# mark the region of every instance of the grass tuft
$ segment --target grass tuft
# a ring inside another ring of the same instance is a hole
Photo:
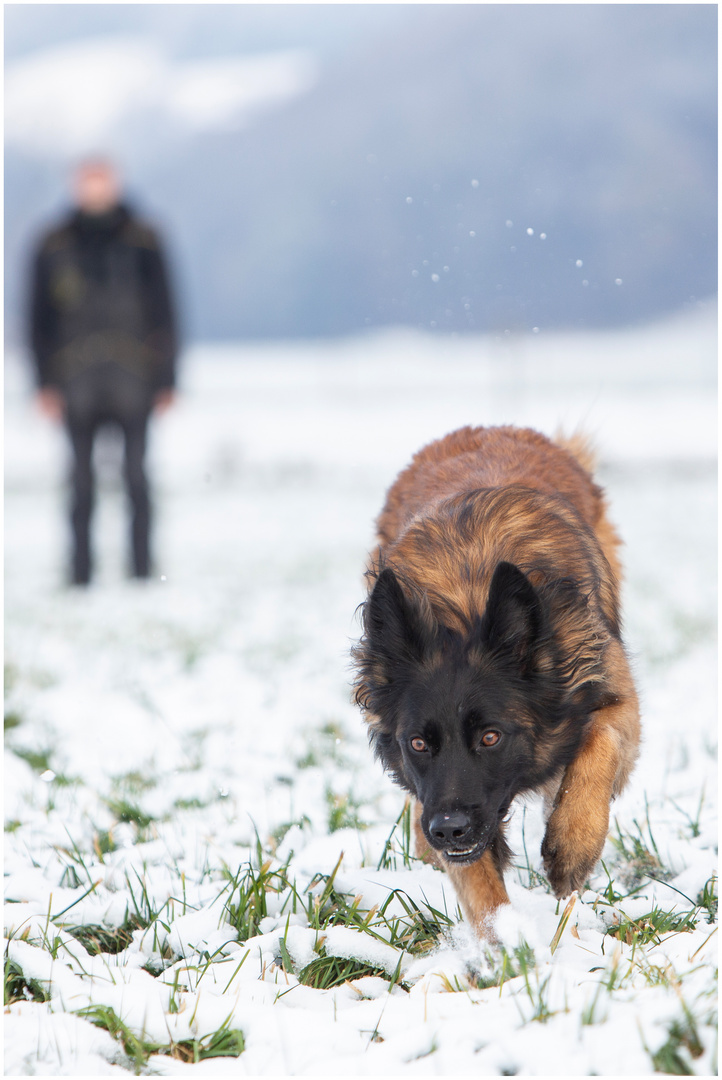
[[[652,911],[636,919],[628,919],[625,915],[621,919],[614,913],[615,923],[607,929],[606,933],[629,945],[635,946],[646,945],[650,943],[659,944],[665,934],[691,931],[696,928],[698,917],[698,909],[694,908],[682,913],[664,910],[655,906]]]
[[[502,988],[508,980],[522,976],[528,976],[528,972],[534,968],[536,962],[533,948],[523,940],[509,952],[504,946],[488,947],[485,953],[485,958],[488,966],[484,971],[476,970],[469,966],[467,970],[472,986],[479,989],[485,989],[496,987]]]
[[[116,954],[121,952],[131,944],[134,930],[141,928],[138,918],[132,918],[122,926],[114,928],[110,928],[98,925],[64,926],[63,929],[82,944],[91,957],[101,953]]]
[[[204,1039],[181,1042],[173,1045],[169,1050],[170,1056],[185,1062],[196,1064],[200,1061],[218,1057],[238,1057],[245,1051],[245,1039],[242,1031],[237,1029],[223,1028]]]
[[[523,978],[525,987],[531,1006],[531,1012],[523,1017],[524,1022],[534,1021],[545,1023],[555,1015],[554,1011],[550,1010],[548,1003],[548,991],[551,975],[540,978],[539,969],[534,966],[534,960],[530,965],[527,961],[526,953],[522,952],[519,961],[520,973]]]
[[[114,789],[119,791],[124,790],[132,794],[141,794],[146,791],[154,789],[158,782],[156,778],[147,776],[137,770],[132,770],[125,773],[119,774],[111,778]]]
[[[154,820],[154,818],[140,809],[137,805],[121,797],[106,800],[106,805],[115,818],[120,822],[125,822],[135,824],[139,830],[145,830]]]
[[[623,885],[629,889],[633,889],[647,880],[668,881],[675,875],[670,868],[664,866],[654,836],[650,821],[648,804],[646,804],[645,822],[641,824],[634,818],[632,822],[633,831],[622,830],[618,820],[616,824],[616,835],[610,835],[610,840],[618,854],[618,862],[617,873]]]
[[[100,830],[93,835],[93,848],[96,855],[101,863],[103,860],[103,856],[116,850],[117,845],[112,834],[112,829],[110,830]]]
[[[183,811],[200,809],[207,805],[207,803],[195,797],[191,798],[180,798],[176,799],[173,805],[176,810]]]
[[[22,717],[16,711],[8,711],[4,716],[4,731],[7,732],[19,727],[22,723]]]
[[[176,1043],[160,1044],[137,1035],[117,1015],[111,1007],[96,1005],[77,1011],[77,1015],[104,1029],[123,1046],[124,1052],[134,1065],[136,1075],[140,1075],[147,1065],[149,1057],[157,1054],[169,1056],[182,1062],[195,1064],[202,1060],[217,1057],[239,1057],[245,1049],[245,1039],[242,1031],[228,1027],[230,1017],[216,1032],[197,1040],[187,1040]]]
[[[716,921],[718,910],[718,899],[717,878],[714,874],[705,884],[704,888],[697,894],[696,903],[700,909],[704,909],[707,913],[707,923],[712,923]]]
[[[331,834],[339,829],[350,828],[360,830],[367,828],[367,824],[358,816],[359,803],[355,801],[351,793],[337,794],[328,786],[325,792],[325,798],[328,810],[328,829]]]
[[[280,894],[291,888],[286,876],[286,868],[272,869],[272,858],[264,859],[260,841],[257,844],[258,867],[250,863],[242,865],[234,876],[227,869],[229,895],[225,903],[225,909],[229,922],[238,932],[240,941],[244,941],[258,934],[260,921],[268,915],[268,893]]]
[[[309,963],[298,975],[300,982],[312,988],[326,990],[349,981],[371,975],[383,977],[388,980],[389,976],[385,970],[370,965],[356,959],[344,959],[327,955],[322,947],[320,956]]]
[[[13,747],[12,752],[19,758],[27,763],[35,772],[42,773],[52,769],[51,762],[52,751],[47,749],[43,750],[35,750]]]
[[[695,1075],[694,1069],[686,1060],[682,1051],[686,1051],[693,1060],[700,1057],[704,1051],[695,1022],[689,1011],[685,1009],[685,1015],[683,1021],[673,1021],[668,1030],[668,1038],[656,1053],[651,1055],[653,1065],[656,1071],[660,1073],[675,1075]]]
[[[9,958],[6,947],[4,967],[4,1005],[7,1006],[17,1001],[31,1001],[43,1003],[50,999],[50,995],[38,981],[26,978],[19,964]]]
[[[382,854],[377,865],[377,869],[389,869],[396,870],[398,866],[398,858],[400,857],[403,868],[410,869],[414,861],[418,861],[412,853],[411,799],[406,799],[403,809],[393,826],[385,843]]]

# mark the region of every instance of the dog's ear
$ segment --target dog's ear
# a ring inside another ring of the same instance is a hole
[[[364,619],[368,648],[378,657],[390,662],[421,661],[433,639],[433,628],[418,603],[405,594],[393,570],[387,568],[380,573],[365,607]]]
[[[494,572],[490,586],[488,601],[479,631],[482,642],[489,650],[513,656],[525,668],[530,668],[533,659],[534,649],[541,636],[543,624],[543,611],[539,597],[529,580],[519,568],[508,562],[500,562]]]

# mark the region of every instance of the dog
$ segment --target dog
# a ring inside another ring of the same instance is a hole
[[[608,830],[610,802],[624,787],[635,764],[640,736],[638,701],[620,631],[618,535],[608,519],[604,492],[592,479],[593,457],[581,437],[553,441],[534,430],[510,427],[465,427],[423,448],[391,486],[377,524],[378,546],[368,566],[369,594],[362,608],[363,636],[353,652],[356,671],[355,698],[366,716],[373,748],[391,777],[412,796],[416,854],[449,872],[464,916],[482,937],[493,938],[493,912],[509,901],[502,877],[512,855],[503,833],[513,799],[528,792],[542,793],[547,820],[541,851],[546,875],[558,899],[581,889],[601,854]]]

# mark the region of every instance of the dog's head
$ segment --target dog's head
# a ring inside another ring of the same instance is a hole
[[[585,718],[593,706],[593,681],[570,692],[567,664],[551,627],[549,606],[520,569],[503,561],[493,573],[485,612],[470,620],[467,632],[446,628],[434,615],[428,599],[421,591],[402,585],[392,569],[382,570],[364,609],[365,634],[356,653],[360,675],[356,697],[371,716],[371,735],[376,752],[396,781],[417,797],[423,808],[421,823],[428,843],[450,861],[472,863],[492,844],[515,795],[536,787],[572,759],[582,738]]]

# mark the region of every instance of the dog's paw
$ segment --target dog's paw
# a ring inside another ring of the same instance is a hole
[[[581,891],[587,879],[597,860],[595,859],[587,860],[582,863],[576,862],[572,864],[561,854],[557,851],[551,852],[547,846],[543,844],[542,851],[544,869],[555,896],[559,899],[568,896],[575,890]]]
[[[604,816],[603,826],[591,831],[588,819],[584,828],[579,828],[578,823],[562,804],[550,817],[541,850],[545,872],[557,899],[567,896],[575,890],[581,890],[601,855],[607,831],[608,814]]]

